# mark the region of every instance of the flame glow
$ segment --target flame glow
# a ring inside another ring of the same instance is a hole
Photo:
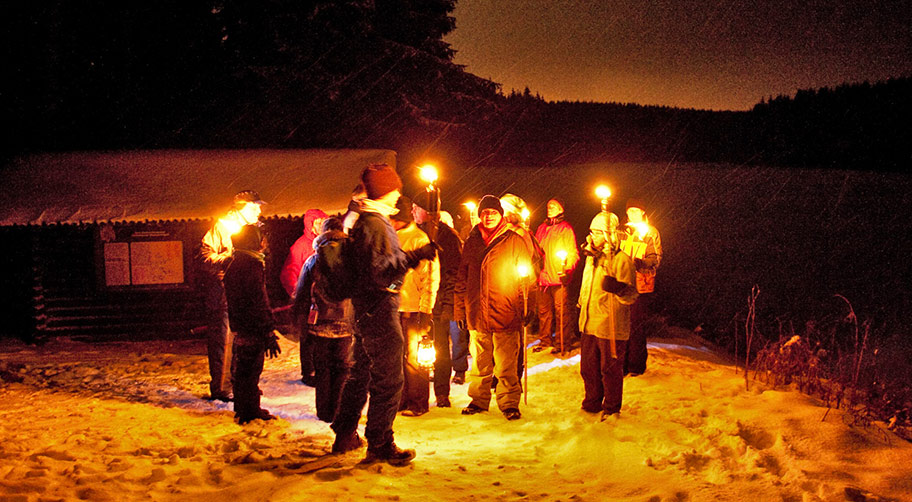
[[[420,176],[422,180],[432,185],[438,178],[438,173],[436,167],[430,164],[426,164],[420,168]]]
[[[606,185],[598,185],[595,190],[596,195],[601,199],[606,199],[611,196],[611,192],[610,188]]]
[[[649,230],[649,225],[644,222],[632,223],[634,222],[628,222],[627,225],[634,228],[639,238],[642,239],[645,237]]]
[[[529,267],[528,265],[524,264],[518,264],[517,267],[517,273],[519,277],[524,278],[528,277],[530,272]]]
[[[431,368],[434,364],[436,360],[436,352],[434,348],[432,338],[425,336],[419,342],[416,354],[417,361],[420,366],[426,368]]]

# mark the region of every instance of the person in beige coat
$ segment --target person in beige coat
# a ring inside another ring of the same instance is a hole
[[[603,420],[610,415],[619,413],[622,405],[623,371],[624,356],[630,333],[630,306],[637,300],[636,272],[633,260],[620,249],[620,239],[617,232],[618,219],[615,214],[602,211],[595,216],[590,225],[590,233],[581,249],[586,258],[579,299],[580,315],[581,351],[580,372],[584,383],[585,395],[581,406],[585,412],[600,413]]]
[[[440,282],[439,256],[431,260],[423,260],[405,274],[400,291],[400,319],[405,339],[405,348],[403,360],[403,368],[405,380],[400,403],[400,410],[404,416],[421,416],[429,410],[429,369],[421,366],[417,360],[418,345],[423,336],[428,336],[432,325],[432,312]],[[407,196],[401,196],[397,203],[398,212],[389,218],[398,236],[402,250],[406,252],[416,250],[430,243],[428,235],[415,224],[412,213],[412,202]]]

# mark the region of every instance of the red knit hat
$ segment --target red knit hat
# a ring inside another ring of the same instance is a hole
[[[369,199],[378,199],[395,190],[401,190],[402,186],[401,180],[395,170],[387,164],[369,164],[361,174],[361,181],[364,186]]]

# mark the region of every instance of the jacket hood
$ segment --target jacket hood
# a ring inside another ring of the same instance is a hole
[[[303,234],[308,236],[312,239],[316,237],[317,234],[313,233],[312,230],[313,224],[316,219],[325,218],[328,216],[325,212],[319,209],[310,209],[305,212],[303,219],[303,223],[304,229]]]
[[[313,247],[315,250],[324,245],[330,242],[335,241],[340,241],[346,239],[347,235],[343,231],[339,230],[330,230],[319,235],[314,239],[313,243]]]

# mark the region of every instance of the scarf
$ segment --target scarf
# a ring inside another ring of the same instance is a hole
[[[498,236],[506,230],[507,225],[506,220],[502,218],[498,226],[490,230],[486,229],[483,225],[479,224],[478,227],[480,234],[484,241],[486,246],[490,244],[493,239]]]
[[[372,212],[380,214],[388,218],[389,217],[400,212],[394,205],[390,205],[387,200],[382,199],[363,199],[361,202],[361,210],[367,212]]]

